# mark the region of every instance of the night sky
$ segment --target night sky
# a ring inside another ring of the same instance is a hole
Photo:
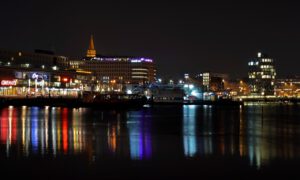
[[[234,77],[247,77],[247,62],[251,57],[256,56],[257,51],[263,51],[275,59],[279,76],[299,74],[300,60],[300,3],[295,1],[285,1],[281,3],[257,1],[214,1],[197,2],[191,1],[171,2],[137,1],[139,2],[118,1],[84,0],[80,1],[32,0],[8,1],[1,1],[0,8],[0,49],[32,51],[36,49],[54,50],[57,54],[65,55],[76,58],[84,56],[88,45],[90,34],[94,34],[97,53],[105,55],[118,55],[141,56],[153,58],[157,64],[159,76],[181,77],[185,72],[194,73],[205,71],[228,73]]]

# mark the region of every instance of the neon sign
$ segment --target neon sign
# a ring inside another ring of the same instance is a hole
[[[1,86],[16,86],[17,84],[17,80],[1,80]]]
[[[48,75],[46,74],[34,72],[32,73],[29,74],[29,75],[31,79],[42,80],[48,80]]]
[[[69,80],[69,78],[65,77],[63,79],[62,77],[62,82],[68,82]]]

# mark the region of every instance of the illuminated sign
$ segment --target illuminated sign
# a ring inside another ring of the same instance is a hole
[[[141,58],[139,59],[131,59],[131,63],[137,63],[148,62],[152,63],[153,61],[150,59]]]
[[[29,74],[29,76],[31,79],[40,80],[48,80],[48,75],[46,74],[35,72],[33,72]]]
[[[16,86],[17,84],[17,80],[1,80],[1,86]]]
[[[68,82],[69,80],[69,78],[65,77],[63,79],[62,77],[62,82]]]

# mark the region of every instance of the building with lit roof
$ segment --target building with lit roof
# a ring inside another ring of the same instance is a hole
[[[123,86],[127,84],[143,85],[151,83],[155,81],[156,75],[156,70],[155,65],[152,59],[148,58],[137,57],[117,56],[108,56],[96,55],[96,50],[95,50],[93,37],[91,36],[89,47],[87,51],[86,57],[81,60],[69,60],[70,68],[77,69],[81,69],[93,72],[97,80],[97,86],[96,90],[100,90],[107,91],[113,90],[124,91]]]

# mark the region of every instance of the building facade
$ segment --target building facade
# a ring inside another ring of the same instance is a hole
[[[208,72],[204,72],[204,73],[197,74],[195,77],[196,80],[199,81],[202,86],[204,92],[205,91],[214,91],[212,92],[224,91],[225,89],[225,81],[229,80],[228,79],[228,75],[227,74],[215,73]]]
[[[80,69],[89,71],[93,72],[95,76],[100,87],[100,89],[107,89],[105,88],[116,86],[117,89],[122,90],[122,85],[131,84],[136,84],[143,85],[151,83],[155,81],[156,75],[156,69],[152,59],[143,58],[121,57],[110,57],[98,56],[90,59],[80,60],[71,60],[70,63],[71,68],[76,69]]]
[[[87,51],[86,57],[80,60],[70,60],[69,63],[71,69],[79,69],[87,71],[91,71],[96,77],[96,84],[95,91],[102,91],[106,92],[109,91],[113,91],[124,92],[127,85],[145,85],[150,83],[155,82],[156,76],[156,70],[155,65],[152,59],[146,58],[135,57],[115,56],[108,56],[96,55],[96,52],[94,44],[93,36],[91,36],[89,47]]]
[[[0,50],[0,66],[10,67],[31,68],[51,69],[55,70],[68,68],[69,65],[68,58],[64,56],[55,55],[54,53],[50,51],[40,50],[35,50],[35,52],[12,51],[4,50]]]
[[[275,91],[277,96],[279,97],[300,98],[300,76],[291,76],[293,77],[288,77],[284,78],[276,79],[276,86]]]
[[[51,97],[64,96],[68,96],[77,97],[81,92],[90,90],[92,85],[91,82],[93,82],[93,77],[91,72],[62,71],[58,70],[46,70],[29,68],[1,67],[0,68],[1,73],[0,78],[0,96],[14,96],[18,97],[43,96]]]
[[[260,53],[258,53],[256,58],[251,59],[248,63],[249,70],[248,73],[249,80],[251,92],[252,95],[260,95],[264,96],[269,95],[274,95],[275,82],[276,76],[276,71],[273,59],[268,57],[267,55]]]

